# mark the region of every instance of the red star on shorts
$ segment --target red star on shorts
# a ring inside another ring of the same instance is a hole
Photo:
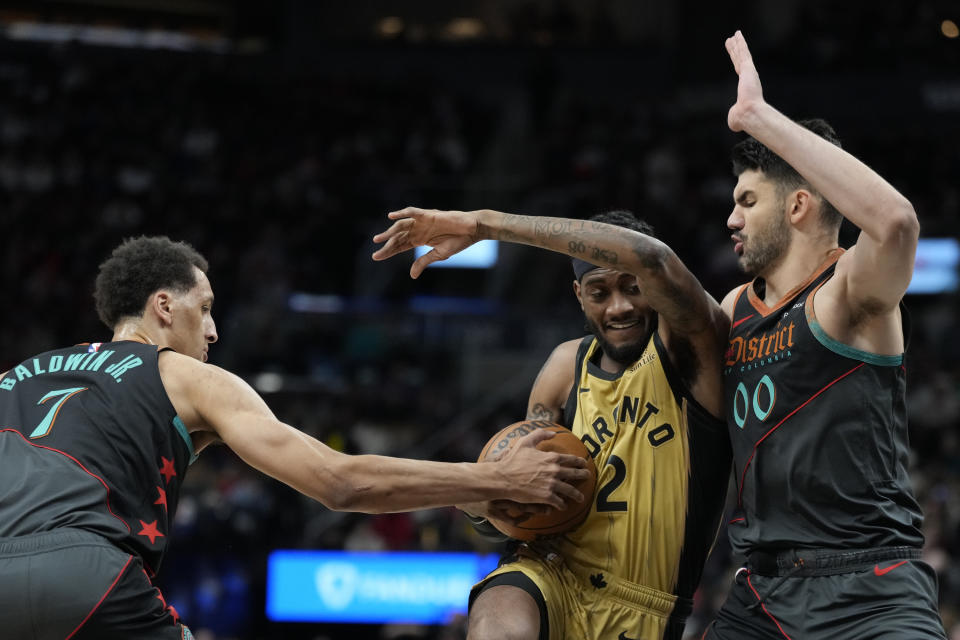
[[[142,520],[139,521],[143,528],[138,534],[149,538],[151,544],[154,544],[157,537],[165,537],[157,528],[157,520],[155,520],[149,524],[146,523]]]
[[[165,490],[161,487],[157,486],[156,488],[158,492],[159,497],[153,504],[161,504],[166,511],[168,508],[166,494]]]
[[[159,470],[160,474],[164,476],[166,483],[169,483],[170,478],[177,475],[175,470],[173,461],[169,460],[164,457],[161,457],[162,462],[162,466]]]

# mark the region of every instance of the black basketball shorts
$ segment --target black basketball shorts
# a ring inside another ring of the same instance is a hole
[[[158,589],[152,585],[139,559],[122,551],[101,536],[77,529],[61,529],[56,531],[0,540],[0,635],[21,640],[191,640],[191,632],[178,621],[176,612],[166,604]]]

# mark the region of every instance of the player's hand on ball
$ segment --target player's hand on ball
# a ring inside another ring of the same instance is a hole
[[[584,458],[571,454],[540,450],[536,445],[555,437],[555,433],[544,429],[537,429],[521,437],[516,444],[501,455],[499,462],[502,466],[501,470],[516,488],[515,498],[518,502],[546,504],[559,509],[565,508],[569,502],[582,503],[586,497],[573,485],[587,480],[591,475],[587,468],[589,463]]]
[[[523,540],[531,540],[566,532],[579,525],[592,508],[596,479],[596,468],[587,450],[577,436],[561,425],[541,420],[525,420],[505,427],[488,440],[478,458],[480,462],[500,461],[496,464],[505,465],[513,461],[521,461],[519,475],[512,481],[517,488],[533,487],[546,482],[550,498],[560,498],[561,504],[552,499],[517,494],[510,500],[499,501],[496,513],[492,504],[485,503],[470,512],[481,512],[497,530],[511,537]],[[514,503],[534,503],[533,507],[527,504],[519,505]]]

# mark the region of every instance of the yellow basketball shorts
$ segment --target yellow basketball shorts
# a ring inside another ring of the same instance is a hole
[[[677,596],[623,580],[606,572],[575,564],[552,552],[542,555],[526,545],[520,545],[514,559],[501,565],[472,588],[471,603],[486,583],[496,576],[511,572],[520,572],[529,578],[540,590],[546,604],[549,627],[549,640],[563,640],[571,638],[619,638],[623,640],[656,640],[663,637]]]

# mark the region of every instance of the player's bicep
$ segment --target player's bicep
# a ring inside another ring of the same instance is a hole
[[[203,365],[203,371],[190,386],[191,402],[199,420],[211,430],[246,463],[266,474],[308,495],[327,502],[336,489],[336,475],[332,467],[341,455],[307,435],[278,420],[260,396],[243,380],[231,373],[210,365]]]
[[[526,419],[538,419],[561,423],[563,419],[563,406],[574,382],[576,355],[579,339],[563,343],[555,348],[541,369],[532,387],[528,402]]]

